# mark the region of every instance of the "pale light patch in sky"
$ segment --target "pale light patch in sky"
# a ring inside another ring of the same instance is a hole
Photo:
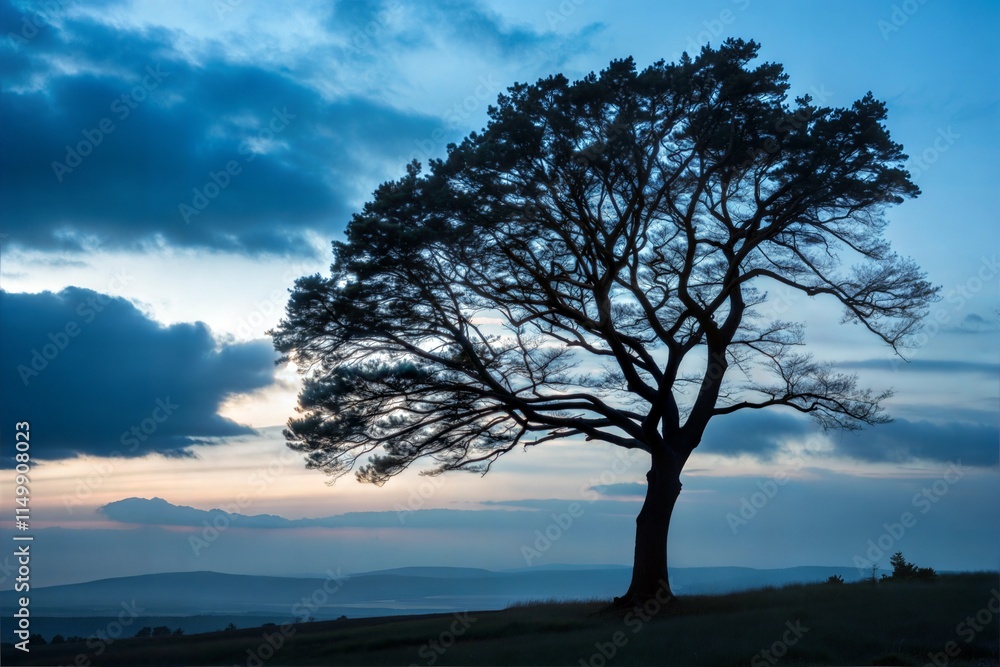
[[[289,290],[298,277],[318,272],[326,273],[331,262],[327,251],[318,259],[288,258],[261,258],[248,260],[237,255],[165,248],[160,254],[148,255],[126,252],[100,252],[91,254],[79,262],[48,265],[44,271],[20,272],[15,268],[3,274],[4,289],[15,292],[59,291],[68,284],[88,288],[101,293],[129,299],[149,316],[166,325],[182,322],[202,321],[209,325],[216,337],[233,336],[237,341],[259,339],[283,317]],[[31,252],[12,253],[13,266],[45,264],[44,254]],[[225,295],[224,298],[206,298],[207,293]]]

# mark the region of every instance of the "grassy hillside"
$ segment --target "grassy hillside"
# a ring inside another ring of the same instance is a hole
[[[686,665],[905,664],[991,665],[1000,663],[998,622],[1000,618],[1000,584],[997,573],[943,575],[933,582],[788,586],[719,596],[685,597],[655,615],[600,613],[603,603],[538,604],[488,612],[331,621],[159,639],[122,639],[97,650],[84,644],[35,647],[29,655],[4,647],[3,664],[175,665],[180,664],[274,665],[323,664],[354,665],[581,665],[585,666],[671,664]]]

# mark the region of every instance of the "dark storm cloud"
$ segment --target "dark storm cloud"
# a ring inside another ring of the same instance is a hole
[[[436,3],[422,3],[419,7],[429,23],[435,26],[447,26],[448,36],[452,39],[460,40],[481,49],[486,49],[502,57],[523,57],[525,53],[551,47],[553,39],[551,35],[540,34],[525,27],[505,24],[497,14],[476,3],[462,2],[458,0],[446,0]]]
[[[534,525],[538,520],[549,521],[552,512],[565,513],[574,502],[578,507],[573,510],[576,517],[586,513],[612,516],[623,512],[633,516],[638,510],[639,504],[574,501],[556,499],[483,503],[511,507],[512,509],[463,510],[453,509],[412,509],[404,504],[390,511],[350,512],[326,517],[294,519],[269,514],[247,515],[240,512],[239,499],[226,506],[207,510],[175,505],[161,498],[140,498],[134,497],[111,502],[97,509],[109,520],[122,523],[146,525],[201,527],[207,524],[224,525],[250,529],[341,528],[397,528],[434,529],[481,528],[486,525],[496,528],[523,529]]]
[[[927,421],[912,421],[904,419],[898,419],[891,423],[868,429],[856,434],[843,434],[834,438],[838,453],[865,461],[880,462],[905,462],[915,460],[926,460],[939,462],[960,461],[967,466],[990,467],[1000,464],[1000,429],[994,424],[953,422],[940,424]]]
[[[706,430],[699,450],[708,453],[727,455],[751,454],[766,459],[778,451],[785,440],[804,437],[814,431],[813,425],[807,420],[771,410],[761,410],[754,412],[747,410],[715,418],[709,424]]]
[[[919,359],[907,361],[903,361],[897,358],[888,357],[884,359],[873,359],[854,361],[838,362],[838,367],[847,369],[886,370],[934,373],[961,373],[984,374],[1000,378],[1000,363],[978,362],[955,360],[931,359]]]
[[[915,421],[899,418],[888,424],[870,427],[854,433],[828,432],[834,444],[833,456],[844,456],[869,462],[954,461],[961,459],[964,465],[984,467],[996,466],[1000,457],[1000,431],[995,424],[982,422],[990,418],[981,411],[970,411],[967,416],[979,418],[978,422],[958,418],[960,414],[941,411],[934,416],[938,421]],[[710,422],[699,450],[708,453],[731,455],[749,454],[766,461],[772,459],[787,439],[804,440],[821,433],[821,429],[807,418],[765,410],[754,412],[748,410],[717,418]],[[938,372],[955,372],[963,369],[967,372],[987,373],[989,364],[964,364],[960,362],[929,362],[920,363],[919,370]]]
[[[590,24],[568,34],[558,34],[553,30],[563,26],[576,11],[577,5],[569,2],[550,8],[539,8],[538,14],[547,19],[540,32],[527,24],[512,24],[480,2],[445,0],[433,3],[405,3],[400,0],[358,0],[339,3],[329,15],[327,25],[330,31],[346,31],[350,46],[343,55],[363,55],[390,44],[401,49],[431,47],[444,40],[472,50],[478,57],[484,54],[521,63],[528,61],[556,63],[572,54],[586,51],[591,37],[603,29],[602,24]]]
[[[0,354],[0,386],[3,390],[2,425],[12,430],[14,422],[30,421],[33,458],[48,460],[73,457],[79,454],[134,457],[152,453],[183,456],[185,448],[206,438],[247,434],[253,430],[217,415],[218,406],[228,396],[265,387],[273,382],[275,354],[268,343],[261,341],[219,346],[207,326],[200,322],[160,326],[127,301],[71,286],[58,293],[25,294],[0,292],[0,328],[3,344]]]
[[[636,482],[630,482],[628,483],[617,483],[591,486],[590,490],[594,491],[604,496],[613,497],[645,497],[647,486],[648,485]]]
[[[957,326],[948,330],[955,333],[972,334],[993,334],[1000,330],[1000,322],[995,318],[987,318],[975,313],[970,313],[964,317]]]
[[[4,201],[3,230],[11,244],[46,250],[73,249],[90,245],[131,248],[153,243],[259,253],[289,254],[311,252],[304,238],[311,229],[328,236],[345,223],[357,198],[366,196],[372,185],[359,177],[381,161],[409,153],[414,139],[429,135],[435,123],[427,117],[400,112],[359,98],[326,99],[285,72],[227,62],[217,55],[195,65],[172,47],[181,35],[163,29],[128,32],[90,21],[61,18],[43,26],[31,41],[2,49],[4,123],[0,132],[0,196]],[[4,33],[17,30],[26,15],[3,0]]]

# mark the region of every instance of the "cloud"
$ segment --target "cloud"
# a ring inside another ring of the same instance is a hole
[[[829,432],[834,446],[833,455],[871,462],[954,461],[961,459],[966,466],[996,466],[1000,457],[1000,431],[996,424],[982,423],[990,418],[981,411],[966,411],[969,416],[980,418],[978,422],[957,420],[957,411],[947,422],[913,421],[897,418],[891,423],[868,428],[855,433],[843,432]],[[752,412],[747,410],[711,420],[699,450],[709,453],[731,456],[748,454],[765,461],[773,459],[787,441],[802,440],[817,432],[819,428],[807,418],[766,410]],[[939,368],[953,363],[929,361],[928,366],[935,372],[949,372]],[[971,364],[970,372],[988,372],[981,367],[989,364]],[[954,362],[957,369],[965,362]]]
[[[633,482],[631,483],[616,483],[612,484],[591,486],[590,489],[604,496],[625,497],[644,497],[647,489],[647,485],[641,483]]]
[[[0,377],[4,398],[0,414],[5,425],[24,420],[31,423],[33,458],[53,460],[83,455],[136,457],[151,453],[182,456],[185,449],[208,438],[247,434],[253,430],[216,414],[221,403],[230,395],[257,390],[273,383],[275,353],[268,342],[258,341],[220,346],[204,323],[186,323],[163,326],[150,319],[127,300],[76,287],[68,287],[57,293],[24,294],[0,292],[0,333],[4,342],[0,354]]]
[[[413,528],[457,528],[481,526],[485,517],[490,517],[491,526],[499,520],[523,517],[524,513],[505,510],[466,510],[430,509],[410,510],[404,507],[397,511],[353,512],[317,518],[290,519],[275,515],[246,515],[232,510],[240,507],[237,501],[232,508],[203,510],[185,506],[174,505],[160,498],[145,499],[134,497],[112,502],[97,510],[112,521],[142,525],[201,527],[206,523],[222,522],[235,527],[261,529],[326,528],[397,528],[405,526]]]
[[[226,20],[260,22],[265,33],[253,49],[230,31],[198,39],[174,21],[170,28],[151,25],[141,9],[125,6],[114,24],[97,13],[68,7],[44,17],[44,26],[26,43],[5,49],[0,67],[5,121],[0,129],[0,197],[4,202],[4,230],[11,245],[47,251],[78,251],[96,248],[149,249],[165,244],[251,254],[313,255],[316,236],[327,240],[340,231],[376,183],[399,173],[409,156],[438,157],[465,127],[444,126],[441,119],[401,102],[403,90],[424,85],[400,73],[429,53],[459,63],[482,55],[484,47],[507,67],[522,66],[526,48],[543,57],[546,72],[562,57],[586,48],[585,40],[506,25],[493,13],[465,2],[436,6],[349,2],[300,10],[315,15],[312,25],[297,27],[311,47],[296,48],[293,23],[266,7],[239,7],[241,14]],[[34,13],[9,0],[0,0],[3,34],[18,33]],[[500,76],[476,106],[482,111],[510,81]]]
[[[699,449],[708,453],[728,455],[752,454],[764,459],[770,458],[779,451],[784,442],[791,439],[806,437],[815,430],[814,425],[806,419],[773,410],[751,411],[747,410],[715,418],[708,425]]]
[[[261,66],[231,62],[212,52],[193,63],[178,46],[185,35],[165,29],[125,30],[81,18],[63,17],[3,61],[4,87],[0,100],[6,115],[0,134],[0,196],[4,201],[4,228],[10,244],[42,250],[77,250],[95,247],[132,249],[166,244],[250,253],[311,254],[310,231],[329,237],[345,224],[356,204],[384,174],[384,164],[410,152],[414,139],[430,135],[434,120],[355,97],[328,98],[285,71],[272,71]],[[9,27],[21,25],[21,12],[8,4],[1,13]]]
[[[1000,465],[1000,429],[994,424],[951,422],[940,424],[923,420],[915,421],[897,419],[891,423],[868,429],[856,434],[845,433],[835,440],[837,452],[860,460],[874,462],[905,462],[917,460],[924,460],[940,462],[959,461],[968,466],[990,467]]]
[[[961,373],[984,374],[996,377],[1000,374],[1000,364],[989,362],[978,362],[958,360],[932,359],[918,359],[905,362],[895,357],[888,357],[884,359],[874,359],[839,362],[837,367],[847,369],[862,369],[885,370],[937,373]]]
[[[238,501],[223,507],[206,510],[172,504],[161,498],[143,498],[133,497],[112,502],[100,507],[97,511],[111,521],[139,525],[178,526],[199,528],[207,525],[229,525],[247,529],[344,528],[406,528],[429,529],[482,528],[485,524],[496,528],[530,530],[541,519],[543,523],[552,520],[551,514],[567,514],[571,505],[578,505],[573,510],[574,516],[634,517],[639,511],[640,503],[619,501],[548,499],[485,502],[481,504],[499,506],[505,509],[411,509],[403,505],[391,511],[350,512],[326,517],[294,519],[269,514],[249,515],[241,513]]]
[[[956,327],[948,330],[955,333],[972,334],[993,334],[1000,330],[1000,322],[995,318],[987,318],[975,313],[968,313]]]

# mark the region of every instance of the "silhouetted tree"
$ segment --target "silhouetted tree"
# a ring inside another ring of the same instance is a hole
[[[183,636],[184,635],[184,631],[182,628],[178,628],[173,631],[172,636],[177,637]]]
[[[144,626],[138,630],[134,636],[137,638],[141,638],[150,637],[152,633],[152,628],[149,626]]]
[[[907,561],[901,552],[897,552],[890,557],[890,564],[894,567],[891,576],[883,575],[883,579],[901,580],[910,579],[930,579],[936,576],[936,571],[932,568],[919,567]]]
[[[225,628],[224,630],[227,631],[233,631],[237,629],[237,627],[234,623],[230,622]]]
[[[31,644],[40,645],[44,645],[47,643],[44,637],[40,634],[30,634],[28,639]]]
[[[171,630],[166,626],[158,626],[153,628],[151,632],[151,637],[159,637],[170,636]]]
[[[844,579],[839,575],[831,575],[826,581],[826,583],[831,584],[844,584]]]
[[[857,378],[801,352],[802,327],[766,310],[767,287],[783,287],[841,304],[846,322],[858,323],[894,349],[907,344],[935,291],[914,263],[893,253],[883,235],[883,208],[919,193],[902,166],[906,157],[882,125],[887,109],[870,94],[846,108],[818,107],[807,96],[788,103],[786,75],[779,64],[748,65],[758,55],[756,43],[731,40],[673,64],[657,63],[638,73],[631,59],[617,61],[573,84],[561,75],[511,87],[489,111],[490,123],[422,172],[414,162],[400,180],[384,184],[349,224],[344,242],[335,242],[332,275],[298,279],[284,319],[272,334],[277,349],[306,375],[297,418],[285,430],[290,446],[307,454],[308,465],[338,477],[356,467],[359,480],[380,485],[423,457],[435,462],[431,474],[462,469],[485,473],[498,457],[516,447],[578,436],[649,454],[646,499],[638,516],[632,582],[619,604],[637,604],[666,587],[668,528],[684,467],[711,419],[741,411],[780,406],[813,416],[823,426],[853,429],[888,421],[879,404],[889,395],[858,387]]]
[[[51,639],[51,644],[61,644],[66,642],[66,639],[61,634],[57,634]]]

